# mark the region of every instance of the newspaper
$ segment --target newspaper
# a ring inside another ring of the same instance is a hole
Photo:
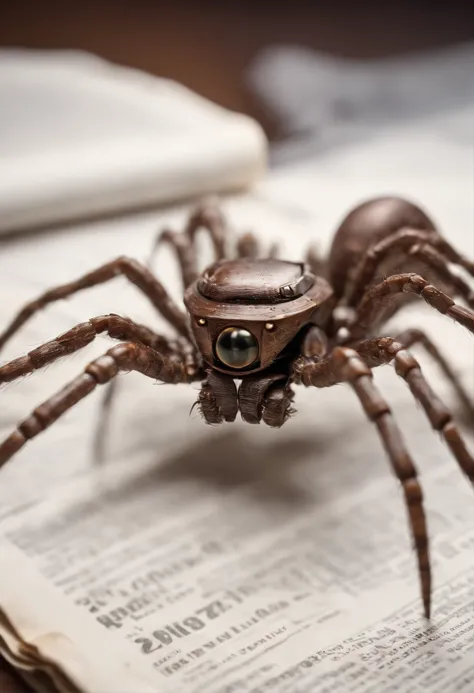
[[[91,464],[91,443],[101,398],[92,396],[23,450],[1,474],[0,649],[17,667],[41,673],[59,691],[111,692],[172,691],[182,693],[340,693],[472,692],[474,681],[474,509],[472,489],[390,366],[375,372],[376,382],[388,398],[419,466],[426,498],[434,576],[432,621],[424,619],[403,500],[376,435],[349,388],[342,386],[325,391],[297,390],[297,415],[279,431],[236,423],[213,428],[205,426],[195,411],[189,415],[198,387],[156,385],[134,374],[123,378],[103,467]],[[458,249],[473,257],[474,221],[472,151],[427,133],[399,131],[387,139],[349,148],[344,155],[276,172],[251,195],[223,200],[225,211],[237,229],[254,228],[265,244],[280,238],[284,256],[299,258],[308,242],[318,237],[326,250],[338,219],[364,195],[398,191],[426,207]],[[150,213],[7,243],[0,259],[4,288],[1,319],[42,287],[80,274],[93,264],[100,264],[118,251],[144,259],[158,226],[183,224],[186,208]],[[81,295],[38,316],[9,346],[1,358],[13,357],[82,319],[105,312],[118,312],[165,329],[135,290],[118,282]],[[0,428],[2,435],[108,345],[99,339],[90,348],[37,375],[3,389]],[[474,383],[473,336],[417,303],[399,315],[391,328],[423,326],[452,361],[468,387]],[[417,352],[425,373],[445,401],[455,409],[454,395],[425,354]],[[157,265],[157,274],[177,293],[177,269],[162,257]],[[472,425],[459,422],[471,449],[474,445]],[[30,678],[41,691],[41,678]]]

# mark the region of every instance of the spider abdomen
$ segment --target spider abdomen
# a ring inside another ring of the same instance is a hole
[[[361,203],[343,219],[334,237],[329,258],[329,277],[336,296],[340,297],[344,295],[347,285],[352,279],[361,261],[370,247],[404,229],[411,229],[436,233],[436,227],[430,218],[417,206],[400,197],[381,197]],[[397,254],[392,255],[378,267],[378,276],[373,277],[374,281],[395,272],[418,271],[419,266],[408,267],[407,258]]]

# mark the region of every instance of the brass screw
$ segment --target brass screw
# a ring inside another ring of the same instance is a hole
[[[204,326],[208,323],[207,322],[204,318],[199,318],[197,321],[198,325],[200,326]]]
[[[268,331],[273,331],[275,327],[274,323],[269,322],[265,324],[265,329]]]

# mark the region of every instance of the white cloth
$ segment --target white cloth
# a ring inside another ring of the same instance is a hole
[[[29,51],[6,49],[0,51],[0,232],[123,210],[132,207],[173,201],[191,196],[230,190],[249,185],[265,169],[266,141],[260,126],[248,117],[225,110],[172,81],[153,77],[135,70],[112,65],[97,57],[74,51]]]

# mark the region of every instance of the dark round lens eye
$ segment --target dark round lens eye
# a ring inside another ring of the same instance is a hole
[[[252,333],[245,329],[237,327],[228,327],[222,331],[217,340],[216,345],[216,354],[219,360],[228,367],[237,369],[247,367],[255,361],[258,355],[258,342]]]

